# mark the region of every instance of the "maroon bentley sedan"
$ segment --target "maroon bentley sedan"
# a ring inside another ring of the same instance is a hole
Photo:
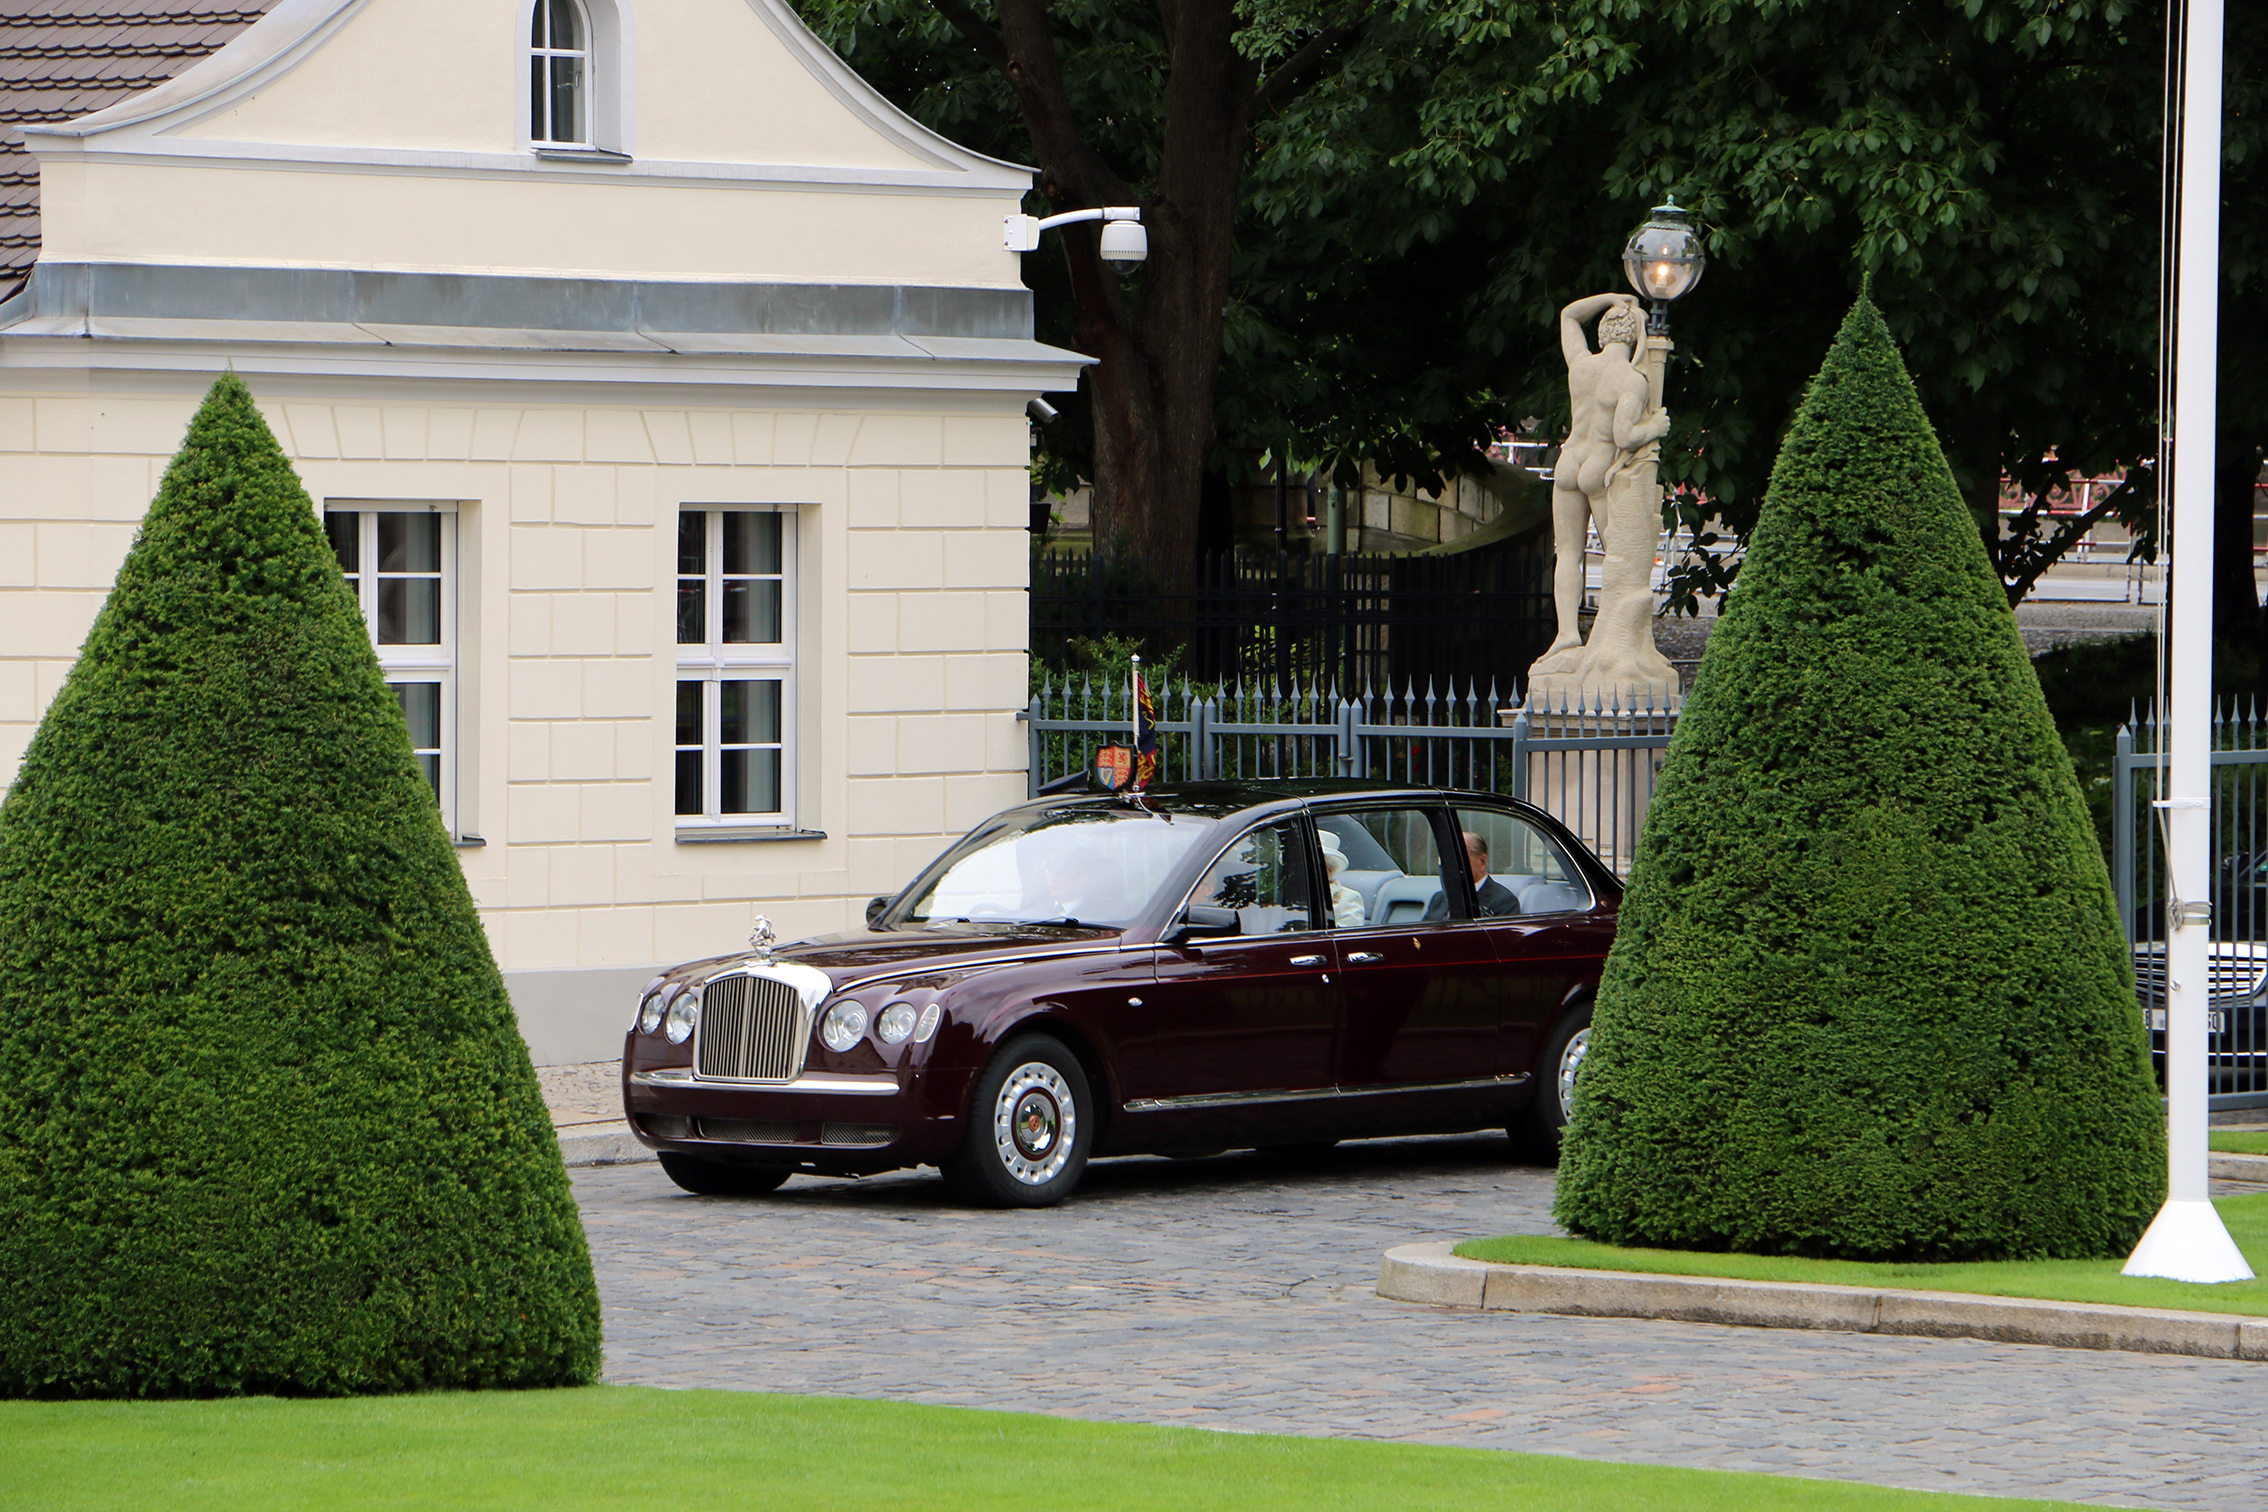
[[[994,1205],[1046,1205],[1067,1195],[1093,1155],[1251,1148],[1317,1149],[1347,1138],[1502,1127],[1541,1156],[1554,1152],[1587,1042],[1591,1000],[1614,929],[1620,889],[1612,874],[1549,816],[1511,799],[1476,793],[1320,781],[1259,787],[1197,782],[1123,795],[1048,796],[1002,812],[951,848],[900,894],[870,903],[867,930],[774,947],[761,920],[749,952],[682,965],[649,984],[625,1044],[623,1091],[630,1125],[680,1186],[705,1195],[766,1193],[797,1171],[849,1175],[934,1163],[960,1197]]]

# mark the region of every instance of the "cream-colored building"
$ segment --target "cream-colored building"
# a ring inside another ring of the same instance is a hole
[[[362,598],[539,1061],[611,1054],[640,984],[658,963],[735,949],[760,911],[790,935],[847,927],[966,827],[1024,793],[1028,399],[1074,386],[1081,357],[1033,342],[1031,303],[1001,232],[1032,176],[939,139],[884,103],[772,0],[284,0],[193,67],[92,115],[24,130],[39,166],[40,255],[26,287],[0,306],[0,778],[6,778],[70,665],[196,403],[225,365],[244,376],[309,487]]]

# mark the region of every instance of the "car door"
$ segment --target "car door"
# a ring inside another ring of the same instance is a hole
[[[1594,892],[1563,846],[1542,827],[1509,808],[1462,804],[1454,811],[1463,847],[1473,856],[1467,867],[1477,878],[1484,927],[1499,963],[1499,987],[1494,999],[1500,1025],[1498,1066],[1509,1071],[1527,1071],[1568,1000],[1596,977],[1613,937],[1612,920],[1600,917]]]
[[[1164,944],[1158,949],[1155,982],[1139,1022],[1129,1022],[1119,1050],[1127,1114],[1152,1129],[1147,1145],[1285,1137],[1302,1123],[1298,1105],[1329,1096],[1340,1005],[1330,939],[1319,915],[1311,835],[1304,819],[1296,816],[1252,827],[1230,840],[1191,894],[1191,904],[1235,911],[1238,934]]]
[[[1334,930],[1345,1003],[1334,1077],[1343,1093],[1372,1094],[1419,1089],[1482,1088],[1505,1067],[1497,956],[1486,921],[1475,920],[1464,876],[1455,861],[1447,807],[1437,801],[1318,807],[1316,821],[1327,868],[1363,899],[1358,918]],[[1343,870],[1331,856],[1334,849],[1347,857]],[[1347,920],[1356,910],[1343,907],[1334,917]]]

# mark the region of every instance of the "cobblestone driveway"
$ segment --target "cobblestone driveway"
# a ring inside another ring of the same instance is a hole
[[[610,1381],[836,1394],[1229,1429],[1434,1442],[2124,1505],[2260,1511],[2268,1502],[2268,1365],[1980,1343],[1434,1310],[1379,1300],[1372,1292],[1380,1252],[1398,1242],[1549,1229],[1550,1173],[1506,1165],[1501,1136],[1357,1144],[1306,1165],[1246,1153],[1193,1162],[1135,1159],[1098,1163],[1073,1201],[1042,1212],[977,1212],[949,1206],[933,1173],[848,1182],[798,1178],[767,1199],[704,1199],[681,1195],[651,1163],[575,1172],[605,1302]]]

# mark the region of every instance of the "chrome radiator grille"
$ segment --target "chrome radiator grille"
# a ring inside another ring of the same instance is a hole
[[[768,977],[735,975],[717,979],[705,987],[695,1039],[695,1074],[700,1077],[738,1080],[789,1081],[802,1072],[809,1029],[804,1025],[801,996],[793,987]]]
[[[2209,947],[2208,988],[2209,1001],[2218,1002],[2245,999],[2260,991],[2268,974],[2268,944],[2257,942],[2215,942]],[[2145,1007],[2162,1008],[2166,1000],[2166,965],[2163,945],[2146,945],[2135,950],[2134,963],[2139,998]]]

